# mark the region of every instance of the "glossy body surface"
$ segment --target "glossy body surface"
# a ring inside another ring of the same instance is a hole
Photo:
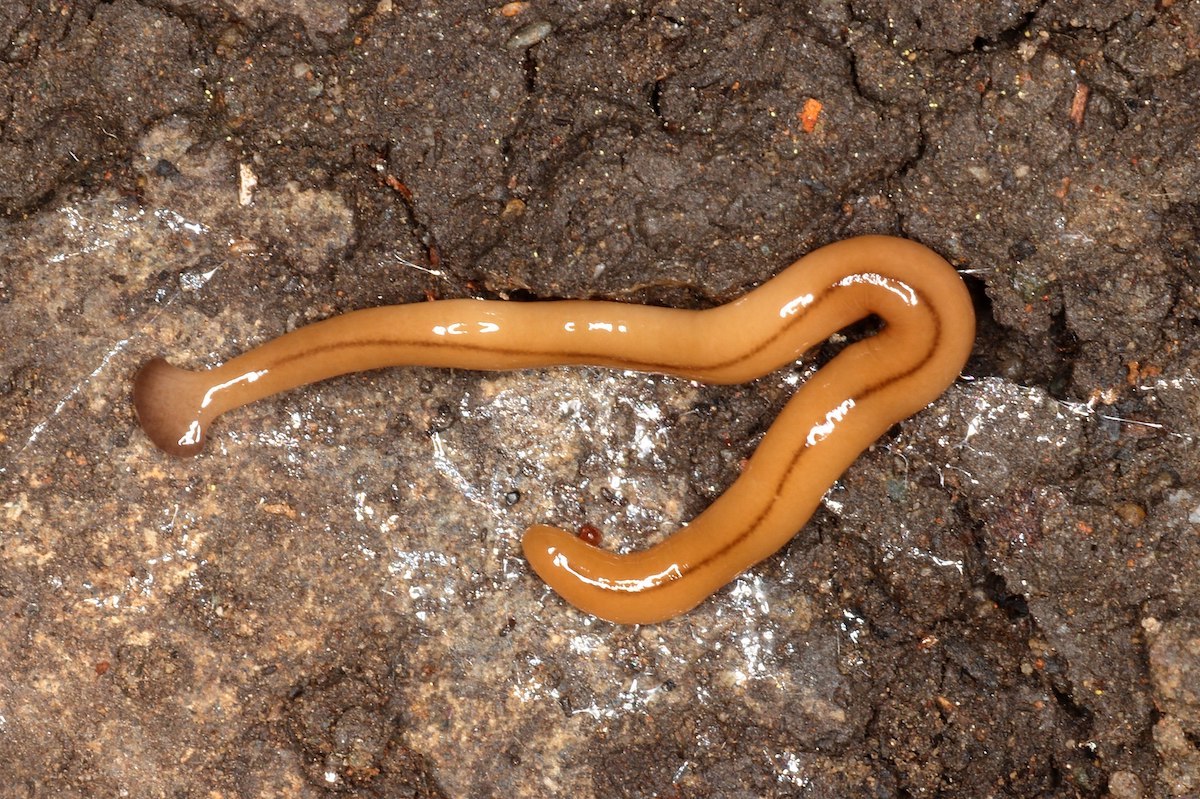
[[[133,398],[140,422],[154,444],[174,455],[192,455],[202,448],[209,424],[221,413],[276,393],[346,373],[399,365],[505,370],[561,365],[590,365],[664,373],[711,383],[744,383],[797,360],[808,349],[844,327],[871,315],[885,323],[881,332],[846,347],[793,395],[732,487],[687,526],[653,547],[623,555],[599,549],[566,530],[536,525],[526,532],[522,545],[533,568],[564,598],[587,613],[620,623],[650,623],[688,611],[746,569],[777,551],[806,523],[825,492],[862,451],[893,425],[931,403],[953,382],[968,357],[974,338],[974,315],[969,294],[955,270],[938,255],[913,241],[883,236],[866,236],[835,243],[814,251],[738,300],[704,311],[681,310],[596,301],[507,302],[475,300],[449,300],[360,310],[319,322],[280,337],[209,371],[185,371],[156,358],[145,365],[136,378]]]

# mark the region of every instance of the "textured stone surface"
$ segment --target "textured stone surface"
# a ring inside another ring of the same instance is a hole
[[[25,797],[910,796],[1182,796],[1199,791],[1200,401],[1199,1],[1054,2],[528,3],[407,1],[0,2],[0,631],[0,794]],[[979,301],[980,332],[965,379],[862,456],[791,544],[685,617],[639,629],[598,622],[565,606],[523,563],[518,537],[531,522],[600,527],[608,548],[637,549],[686,523],[726,487],[809,366],[730,388],[592,368],[492,374],[417,368],[347,376],[222,416],[206,454],[184,462],[163,457],[140,434],[129,403],[130,378],[144,359],[167,352],[182,366],[209,366],[289,329],[356,307],[448,297],[597,297],[698,308],[733,298],[823,242],[870,231],[908,235],[947,255],[968,277]],[[814,126],[802,114],[808,99],[822,103]]]

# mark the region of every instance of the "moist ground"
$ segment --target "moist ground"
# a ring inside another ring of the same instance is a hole
[[[0,794],[24,797],[565,796],[1188,796],[1200,791],[1200,346],[1200,114],[1200,1],[1068,0],[562,3],[0,0],[0,647]],[[589,368],[494,374],[412,368],[342,378],[223,416],[204,456],[172,461],[150,446],[133,419],[128,387],[139,364],[165,352],[181,367],[209,366],[289,329],[353,308],[438,298],[600,298],[698,309],[731,300],[818,245],[863,232],[909,236],[942,253],[964,273],[976,298],[981,327],[965,379],[858,459],[794,542],[690,614],[659,626],[621,627],[588,619],[550,594],[520,558],[519,531],[532,522],[598,527],[608,548],[640,548],[684,524],[729,485],[809,366],[728,388]]]

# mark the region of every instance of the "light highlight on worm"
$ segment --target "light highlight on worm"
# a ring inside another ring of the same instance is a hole
[[[445,300],[355,311],[295,330],[209,371],[189,372],[155,358],[136,377],[133,399],[140,423],[153,443],[174,456],[198,453],[213,419],[228,410],[298,386],[352,372],[401,365],[503,370],[562,365],[590,365],[664,373],[712,383],[746,382],[792,362],[832,333],[873,314],[885,322],[881,332],[846,347],[794,393],[732,486],[692,522],[657,545],[624,555],[597,548],[565,530],[538,525],[525,532],[522,545],[534,570],[568,602],[595,616],[621,623],[648,623],[667,619],[691,609],[748,568],[782,548],[808,520],[826,491],[867,446],[891,427],[932,402],[953,382],[971,352],[975,317],[968,292],[952,266],[930,250],[906,239],[869,235],[832,244],[812,252],[742,298],[708,310],[680,310],[598,301],[507,302],[475,300]]]

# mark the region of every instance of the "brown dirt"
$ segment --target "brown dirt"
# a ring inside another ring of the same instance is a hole
[[[0,797],[394,797],[1193,796],[1200,792],[1200,244],[1200,1],[1089,0],[530,3],[272,0],[0,0],[0,502]],[[519,531],[535,521],[600,527],[608,547],[638,547],[686,521],[722,491],[792,390],[798,369],[732,388],[585,368],[491,375],[414,368],[349,377],[269,400],[222,419],[205,456],[176,462],[155,451],[136,428],[127,393],[138,364],[165,351],[183,366],[213,364],[287,329],[352,308],[435,297],[596,297],[697,308],[729,300],[821,243],[869,231],[911,236],[949,257],[971,282],[982,324],[966,378],[858,460],[793,544],[686,617],[639,629],[594,622],[549,594],[520,558]],[[816,127],[804,129],[806,99],[821,101]]]

